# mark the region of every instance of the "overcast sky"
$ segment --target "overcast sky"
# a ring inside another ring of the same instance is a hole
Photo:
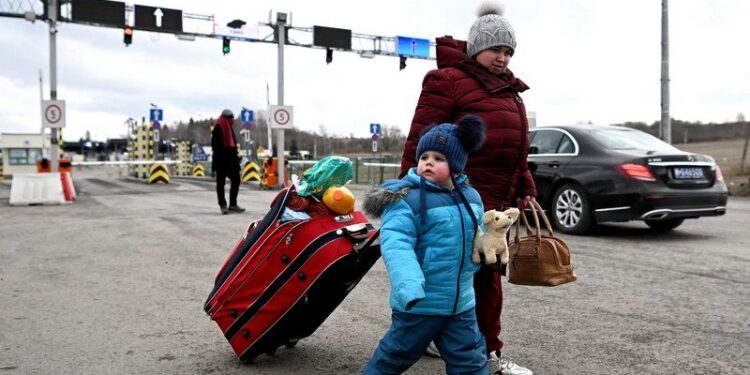
[[[179,41],[173,35],[136,31],[130,48],[123,45],[122,30],[61,23],[58,35],[58,99],[66,99],[67,115],[66,139],[76,140],[89,130],[95,140],[123,136],[125,119],[147,117],[151,102],[164,109],[164,123],[216,116],[226,107],[238,112],[242,106],[257,110],[266,109],[266,88],[269,84],[271,105],[277,102],[277,46],[270,44],[233,41],[230,55],[222,56],[220,39],[198,38],[195,42]],[[532,88],[523,95],[529,111],[536,111],[538,126],[589,122],[608,124],[636,121],[651,123],[660,119],[661,0],[504,0],[505,16],[516,29],[518,47],[509,67]],[[324,50],[287,46],[285,50],[285,104],[294,106],[294,126],[317,132],[322,124],[332,134],[368,137],[370,122],[408,130],[425,72],[436,67],[436,61],[409,59],[405,70],[399,71],[397,58],[381,56],[366,60],[353,53],[335,52],[332,63],[326,66]],[[682,120],[709,122],[733,121],[739,113],[750,114],[750,0],[682,0],[670,2],[671,117]],[[350,29],[355,33],[389,36],[401,35],[429,39],[448,34],[465,40],[480,0],[371,1],[250,1],[144,0],[136,4],[180,9],[191,14],[214,15],[219,23],[238,18],[251,24],[268,21],[270,11],[291,13],[292,26],[309,27],[316,25]],[[40,125],[39,69],[43,74],[45,99],[49,97],[49,41],[47,24],[0,17],[0,132],[39,132]],[[185,29],[210,31],[210,23],[185,22]],[[271,29],[261,25],[260,32],[264,37]]]

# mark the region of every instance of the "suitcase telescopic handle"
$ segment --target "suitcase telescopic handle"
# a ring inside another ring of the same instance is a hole
[[[338,234],[346,237],[354,243],[357,244],[367,239],[369,229],[366,224],[353,224],[339,229]]]
[[[359,256],[361,256],[363,251],[370,248],[377,239],[378,239],[380,233],[379,229],[372,234],[366,242],[365,241],[361,242],[355,244],[353,248],[354,252]]]
[[[370,235],[370,230],[375,228],[369,223],[367,224],[357,224],[348,226],[338,230],[337,232],[341,235],[349,239],[354,245],[353,250],[356,254],[361,255],[362,250],[370,247],[376,240],[379,236],[379,231],[376,231],[374,234]]]

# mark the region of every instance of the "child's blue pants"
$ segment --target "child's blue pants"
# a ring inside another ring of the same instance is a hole
[[[446,365],[446,371],[447,375],[460,374],[478,374],[487,375],[488,369],[485,341],[478,328],[475,312],[473,308],[465,312],[452,316],[439,316],[411,314],[392,310],[392,325],[384,336],[364,370],[364,375],[382,375],[401,374],[418,361],[425,351],[430,341],[434,341]]]

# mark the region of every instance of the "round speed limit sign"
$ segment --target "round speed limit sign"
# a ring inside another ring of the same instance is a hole
[[[277,129],[291,129],[293,126],[293,106],[271,106],[271,122],[272,128]]]
[[[45,127],[54,128],[65,128],[65,102],[56,100],[47,100],[43,102],[43,119]]]

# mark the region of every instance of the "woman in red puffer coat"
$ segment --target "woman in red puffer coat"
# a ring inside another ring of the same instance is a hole
[[[465,170],[470,182],[479,192],[486,209],[504,210],[514,204],[517,198],[529,199],[536,196],[535,185],[527,164],[529,140],[528,124],[525,106],[519,94],[529,88],[507,68],[516,46],[515,34],[511,26],[501,15],[502,9],[485,6],[479,12],[479,17],[471,28],[467,42],[445,37],[436,39],[437,63],[438,69],[428,72],[423,81],[423,86],[405,146],[401,163],[401,176],[413,166],[417,143],[424,128],[432,124],[455,123],[466,114],[473,114],[482,118],[486,125],[486,141],[482,149],[470,155]],[[501,326],[502,292],[500,280],[500,263],[492,265],[483,265],[474,280],[477,316],[480,330],[485,337],[490,360],[496,360],[503,374],[531,374],[530,370],[516,365],[499,355],[504,343],[499,338]]]

